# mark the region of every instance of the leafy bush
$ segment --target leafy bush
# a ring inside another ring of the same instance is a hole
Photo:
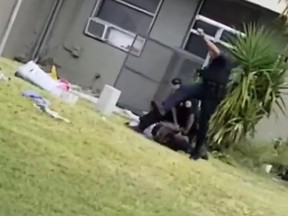
[[[244,31],[245,37],[238,35],[231,43],[234,49],[230,49],[232,55],[238,66],[233,70],[234,80],[229,93],[219,106],[212,118],[210,124],[209,137],[215,148],[222,147],[220,148],[233,147],[249,134],[253,136],[257,124],[264,116],[269,117],[272,111],[273,106],[277,105],[284,114],[285,104],[281,94],[288,88],[285,82],[287,65],[281,55],[285,50],[278,45],[277,34],[261,26],[251,24],[244,27]]]

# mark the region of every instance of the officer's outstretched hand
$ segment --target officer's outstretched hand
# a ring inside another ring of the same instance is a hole
[[[199,35],[200,36],[204,38],[206,35],[203,29],[199,28],[198,27],[197,31]]]

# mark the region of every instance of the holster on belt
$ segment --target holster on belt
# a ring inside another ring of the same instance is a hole
[[[216,83],[216,82],[207,81],[205,82],[205,86],[209,92],[209,94],[210,92],[212,97],[212,95],[215,96],[217,99],[222,100],[224,98],[227,92],[227,88],[226,85]]]

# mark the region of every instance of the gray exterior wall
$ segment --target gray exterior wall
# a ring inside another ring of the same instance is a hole
[[[260,141],[265,140],[269,140],[278,138],[282,137],[283,138],[288,138],[288,118],[275,106],[275,112],[268,118],[263,119],[258,125],[257,128],[255,139]],[[288,103],[288,98],[286,95],[284,98],[287,106]],[[286,114],[287,116],[288,110],[288,108],[285,109]]]
[[[5,48],[4,52],[4,56],[7,57],[21,56],[29,58],[39,38],[46,21],[49,15],[51,9],[56,0],[23,0],[22,4],[10,35]]]
[[[80,2],[75,0],[70,0],[65,2],[60,14],[49,44],[48,56],[54,56],[56,60],[63,67],[60,71],[62,75],[73,82],[85,87],[90,88],[99,92],[105,84],[115,85],[114,84],[126,57],[126,53],[111,46],[90,38],[83,34],[83,30],[95,4],[95,0],[88,0]],[[161,10],[156,20],[151,32],[151,37],[173,46],[180,47],[188,29],[196,8],[198,0],[178,0],[177,3],[173,0],[165,0]],[[74,59],[69,51],[74,48],[80,49],[80,58]],[[100,74],[101,78],[97,80],[94,79],[96,74]],[[63,29],[63,26],[70,26],[70,28]],[[72,20],[67,20],[68,16]]]
[[[113,86],[126,56],[126,53],[111,46],[85,36],[83,33],[87,20],[90,15],[95,4],[95,0],[87,0],[83,1],[75,0],[64,1],[64,2],[46,47],[42,54],[43,56],[54,57],[56,61],[61,67],[59,70],[60,75],[75,83],[87,88],[91,88],[100,92],[105,83]],[[37,1],[39,0],[25,0],[12,32],[4,53],[8,57],[17,55],[28,56],[31,54],[31,49],[35,46],[35,42],[40,34],[43,24],[47,18],[49,10],[53,5],[53,1],[49,0]],[[186,35],[190,23],[194,16],[199,0],[165,0],[151,31],[151,37],[171,46],[180,47]],[[79,58],[73,58],[70,51],[76,48],[81,50]],[[101,78],[97,80],[94,79],[96,74],[100,74]],[[21,34],[21,40],[18,39]]]
[[[55,27],[51,35],[50,40],[47,45],[46,56],[53,56],[57,63],[61,65],[60,74],[72,82],[80,85],[86,88],[92,88],[95,90],[99,91],[103,88],[104,84],[108,84],[113,85],[127,54],[109,45],[103,43],[94,39],[90,38],[83,34],[85,26],[95,4],[95,0],[76,1],[78,0],[68,0],[70,1],[65,1],[56,23]],[[75,58],[71,55],[71,51],[76,48],[80,50],[79,58]],[[96,74],[101,74],[101,79],[97,80],[94,79]]]
[[[2,38],[5,30],[6,28],[11,14],[16,0],[1,0],[0,3],[0,42]]]

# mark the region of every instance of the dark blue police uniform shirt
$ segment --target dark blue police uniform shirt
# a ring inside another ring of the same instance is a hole
[[[227,56],[226,56],[222,54],[212,60],[210,64],[204,69],[203,68],[202,75],[201,73],[204,82],[207,81],[214,82],[220,84],[225,85],[228,83],[232,67],[231,63]]]

